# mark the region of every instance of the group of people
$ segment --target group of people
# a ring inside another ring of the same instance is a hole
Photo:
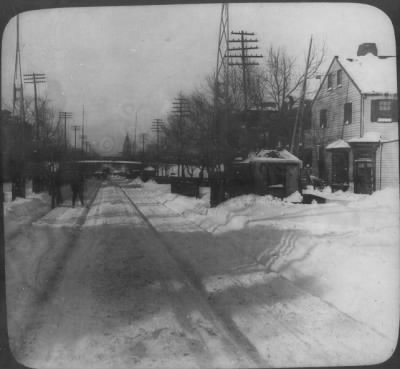
[[[78,198],[82,206],[84,206],[84,176],[81,169],[77,166],[72,166],[68,169],[64,168],[64,171],[58,164],[51,164],[50,167],[49,190],[51,197],[51,207],[54,208],[59,205],[63,202],[62,193],[61,189],[63,185],[69,183],[71,188],[72,194],[72,207],[75,207],[76,202]]]

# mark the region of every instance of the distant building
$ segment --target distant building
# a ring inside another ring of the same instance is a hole
[[[334,57],[313,100],[312,109],[312,125],[304,133],[304,163],[311,162],[313,169],[313,173],[329,182],[334,189],[350,189],[357,193],[370,193],[374,191],[399,184],[399,153],[396,57],[378,57],[375,44],[362,44],[356,58],[344,58]]]
[[[290,100],[279,110],[276,103],[272,102],[267,102],[251,108],[247,111],[245,119],[238,116],[236,118],[237,124],[241,124],[245,120],[247,121],[247,133],[242,132],[241,138],[242,142],[238,144],[245,147],[246,134],[248,134],[249,145],[246,149],[248,154],[249,151],[258,151],[264,149],[271,149],[284,148],[289,146],[297,113],[298,107]],[[304,114],[304,127],[308,129],[311,125],[311,101],[306,99]]]

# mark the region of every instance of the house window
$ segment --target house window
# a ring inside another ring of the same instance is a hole
[[[327,90],[332,89],[333,85],[333,74],[331,73],[329,73],[327,77],[328,77],[327,82],[327,87],[329,89]]]
[[[342,70],[338,70],[337,73],[337,85],[338,87],[342,85]]]
[[[371,100],[371,122],[387,123],[394,122],[398,121],[398,111],[397,100],[385,99],[378,100]]]
[[[325,109],[321,110],[320,111],[320,127],[322,128],[326,128],[327,126],[327,110]]]
[[[344,106],[344,124],[351,124],[352,122],[352,103],[345,103]]]

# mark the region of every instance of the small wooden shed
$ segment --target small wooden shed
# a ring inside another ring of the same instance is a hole
[[[254,182],[254,189],[256,194],[263,195],[269,194],[277,197],[284,198],[295,192],[300,190],[300,172],[302,165],[302,161],[298,158],[286,150],[262,150],[249,158],[250,168]]]

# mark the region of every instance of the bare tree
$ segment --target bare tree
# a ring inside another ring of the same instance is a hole
[[[305,78],[310,79],[316,77],[320,67],[325,59],[326,49],[324,44],[320,48],[313,47],[311,51],[308,68],[298,63],[295,57],[289,55],[284,48],[271,46],[268,50],[264,67],[261,71],[261,75],[258,79],[265,94],[275,102],[279,111],[282,111],[289,96],[293,97],[303,82]],[[307,77],[304,73],[307,68]]]

